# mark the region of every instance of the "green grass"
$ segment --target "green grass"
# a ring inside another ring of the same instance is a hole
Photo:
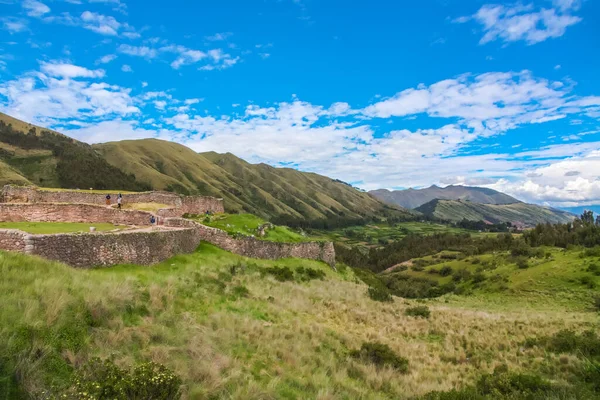
[[[348,245],[376,246],[380,246],[396,240],[400,240],[410,234],[429,235],[439,233],[468,233],[474,235],[481,236],[491,234],[476,232],[441,224],[426,222],[402,222],[392,226],[383,223],[379,224],[371,224],[363,226],[357,226],[329,231],[323,231],[317,230],[310,232],[316,236],[325,239],[344,243]]]
[[[28,394],[39,398],[46,389],[56,394],[68,386],[74,371],[92,357],[112,357],[124,369],[150,360],[165,365],[183,379],[184,399],[228,398],[233,399],[295,398],[342,399],[410,399],[433,390],[445,390],[474,383],[484,372],[491,372],[496,365],[507,364],[513,371],[529,371],[568,384],[571,368],[583,363],[574,354],[564,363],[560,356],[537,347],[522,350],[525,339],[552,335],[563,329],[583,330],[598,327],[597,313],[549,307],[541,310],[517,306],[499,311],[480,298],[458,297],[467,307],[452,298],[447,304],[443,299],[412,301],[397,299],[384,303],[369,300],[366,288],[347,267],[336,273],[323,263],[297,259],[273,261],[245,259],[203,243],[195,253],[177,256],[153,267],[128,265],[89,270],[76,269],[30,256],[0,252],[0,398],[21,398]],[[351,356],[365,342],[378,342],[409,362],[407,373]],[[281,282],[264,272],[273,266],[297,271],[301,266],[324,272],[324,280]],[[426,304],[432,311],[428,320],[405,316],[407,308]],[[558,299],[548,298],[551,307]]]
[[[310,241],[311,238],[294,231],[290,228],[283,226],[275,226],[271,229],[267,229],[265,236],[262,237],[257,235],[257,228],[266,223],[266,221],[252,214],[219,214],[208,217],[210,218],[199,218],[198,221],[206,225],[224,230],[230,234],[240,234],[248,236],[254,235],[258,239],[277,242],[303,242]]]
[[[61,222],[0,222],[0,229],[16,229],[33,234],[53,234],[62,233],[85,232],[89,232],[92,226],[96,228],[96,231],[108,231],[118,229],[118,227],[110,223],[81,223],[71,222],[67,223]]]
[[[461,253],[445,251],[435,255],[412,260],[413,264],[424,264],[423,271],[417,271],[410,267],[402,272],[390,272],[435,280],[441,285],[453,282],[453,275],[444,276],[430,271],[448,267],[452,268],[453,273],[464,269],[472,275],[480,272],[486,279],[476,284],[471,281],[456,283],[465,287],[467,296],[449,296],[458,303],[464,304],[465,299],[472,300],[477,297],[489,303],[514,307],[521,302],[521,307],[530,307],[539,308],[560,306],[571,310],[585,310],[590,308],[590,300],[600,285],[600,277],[588,271],[589,264],[600,264],[600,257],[582,257],[582,250],[566,250],[554,248],[545,248],[543,253],[548,253],[550,257],[528,259],[529,269],[519,269],[515,260],[506,251],[467,257],[463,256],[453,260],[442,256]],[[582,278],[596,285],[595,289],[582,282]]]

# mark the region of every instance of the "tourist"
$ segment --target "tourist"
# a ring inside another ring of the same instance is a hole
[[[106,205],[109,206],[111,205],[111,198],[110,194],[107,194],[106,197]]]
[[[156,220],[153,214],[150,219],[151,225],[154,225],[156,222]]]
[[[117,203],[118,209],[121,209],[122,201],[122,197],[121,193],[119,193],[117,199]]]

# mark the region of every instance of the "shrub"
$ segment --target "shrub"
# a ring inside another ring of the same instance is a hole
[[[415,307],[410,307],[405,310],[405,315],[410,316],[424,318],[428,319],[430,317],[431,313],[428,307],[426,306],[413,306]]]
[[[600,312],[600,296],[595,296],[593,300],[593,304],[595,309]]]
[[[465,281],[471,278],[471,273],[467,270],[463,268],[464,269],[457,270],[453,275],[452,279],[456,282]]]
[[[424,266],[419,264],[416,264],[414,265],[410,268],[414,271],[420,272],[424,270]]]
[[[471,262],[471,263],[477,265],[475,264],[480,264],[481,262],[482,261],[478,258],[474,258]]]
[[[138,399],[147,399],[166,400],[179,399],[181,395],[180,391],[181,379],[165,366],[151,362],[140,364],[130,371],[119,368],[112,360],[106,359],[93,358],[74,375],[73,383],[63,398],[82,399],[115,399],[119,400]]]
[[[239,286],[234,286],[231,290],[232,295],[237,298],[242,297],[248,297],[250,293],[248,289],[245,286],[241,285],[237,285]]]
[[[597,286],[596,285],[594,278],[589,276],[584,276],[580,278],[581,285],[582,284],[586,286],[591,289],[593,289]]]
[[[448,276],[452,274],[453,272],[453,271],[452,267],[448,266],[444,266],[439,270],[439,274],[442,276]]]
[[[442,259],[451,260],[455,260],[459,258],[459,254],[451,253],[444,253],[440,255],[441,260]]]
[[[308,281],[316,279],[322,280],[324,279],[326,275],[324,271],[308,267],[300,267],[296,269],[296,273],[299,277],[300,280],[304,281]]]
[[[529,264],[527,260],[528,259],[523,258],[519,258],[516,262],[517,267],[520,269],[525,269],[529,268]]]
[[[480,283],[486,280],[486,279],[485,275],[481,272],[476,272],[478,273],[473,274],[472,281],[475,283]]]
[[[288,267],[287,266],[283,267],[273,266],[275,267],[270,267],[265,269],[265,272],[275,277],[275,279],[281,282],[288,281],[293,281],[294,279],[294,275],[292,270]]]
[[[369,297],[373,300],[375,301],[384,302],[392,302],[393,300],[392,296],[387,288],[373,287],[369,287],[367,292]]]
[[[597,276],[600,276],[600,265],[596,264],[590,264],[587,269],[587,271]]]
[[[580,354],[587,357],[600,357],[600,338],[596,332],[592,330],[585,331],[579,335],[571,330],[563,330],[558,332],[553,336],[542,339],[542,342],[545,342],[546,346],[550,351],[558,353],[569,353]]]
[[[394,275],[384,276],[382,278],[385,284],[389,289],[391,293],[397,296],[407,298],[430,298],[440,296],[453,290],[446,286],[440,286],[437,281],[425,278],[416,277],[412,277],[402,274],[392,274]]]
[[[364,342],[362,345],[360,350],[355,350],[351,352],[351,356],[360,360],[371,363],[378,367],[382,367],[387,366],[392,368],[401,373],[407,373],[409,363],[407,359],[396,354],[388,345],[375,342]]]

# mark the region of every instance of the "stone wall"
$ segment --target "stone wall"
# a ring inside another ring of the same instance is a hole
[[[135,225],[141,226],[150,225],[150,219],[152,214],[148,212],[132,210],[121,210],[88,204],[51,204],[47,203],[31,204],[7,203],[0,203],[0,221],[9,222],[19,222],[23,221],[36,222],[87,222],[94,223],[107,222],[116,224]]]
[[[261,240],[250,237],[235,239],[224,231],[219,229],[205,226],[192,221],[179,218],[168,218],[164,220],[165,226],[190,227],[195,231],[195,235],[202,240],[210,243],[230,252],[248,257],[255,258],[269,259],[273,260],[292,257],[310,259],[323,261],[333,267],[335,266],[335,252],[333,243],[329,242],[280,243]]]
[[[126,263],[144,265],[151,265],[165,260],[177,254],[194,252],[201,240],[194,233],[192,229],[177,229],[163,230],[155,228],[149,232],[125,232],[113,234],[90,233],[80,234],[31,235],[32,243],[32,248],[28,253],[38,255],[45,258],[62,262],[77,267],[107,266]]]
[[[162,210],[158,214],[164,216],[181,216],[186,213],[195,214],[202,214],[208,211],[215,213],[224,213],[223,200],[212,197],[198,196],[182,196],[174,193],[161,191],[147,192],[131,193],[123,194],[123,204],[132,203],[155,203],[168,205],[173,208]],[[21,186],[5,185],[2,191],[2,202],[9,203],[75,203],[105,205],[105,198],[106,194],[77,191],[62,191],[40,190],[32,186]],[[111,194],[111,203],[116,204],[117,191]]]
[[[26,239],[29,235],[22,231],[10,229],[0,229],[0,249],[11,251],[15,251],[24,252],[26,244]]]

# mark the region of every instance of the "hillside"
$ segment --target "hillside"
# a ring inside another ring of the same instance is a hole
[[[518,203],[519,200],[500,192],[491,189],[478,187],[456,186],[452,185],[442,188],[435,185],[424,189],[411,189],[390,191],[386,189],[381,189],[368,192],[386,203],[398,205],[405,208],[413,209],[418,207],[435,199],[458,200],[466,200],[477,203],[486,204],[505,204]]]
[[[220,154],[212,152],[199,154],[180,144],[153,139],[146,139],[106,143],[93,146],[109,163],[150,183],[154,188],[223,197],[228,213],[244,212],[277,219],[280,223],[293,224],[303,220],[350,220],[388,213],[408,216],[408,211],[390,208],[371,196],[330,178],[316,174],[303,172],[287,168],[276,168],[263,164],[251,164],[231,154]]]
[[[359,272],[341,268],[336,272],[319,262],[292,259],[275,261],[246,259],[204,244],[195,253],[178,256],[152,267],[128,265],[97,269],[76,269],[30,256],[0,252],[0,399],[48,398],[85,398],[77,393],[88,392],[87,399],[104,399],[116,383],[131,376],[115,372],[108,360],[102,366],[89,361],[96,357],[113,361],[126,372],[149,361],[161,364],[170,372],[161,374],[163,385],[152,382],[146,373],[133,382],[149,382],[155,389],[166,388],[165,377],[173,374],[181,380],[182,399],[421,399],[430,391],[468,390],[496,367],[504,364],[509,372],[519,373],[528,397],[519,392],[505,398],[544,399],[549,390],[583,391],[594,381],[593,375],[585,375],[586,355],[580,355],[575,346],[560,357],[545,347],[543,339],[567,328],[579,333],[597,326],[597,314],[589,310],[593,291],[581,282],[598,282],[599,278],[581,270],[580,251],[551,251],[551,259],[534,261],[529,269],[522,270],[509,261],[492,254],[479,256],[480,262],[448,260],[456,271],[472,269],[460,275],[465,292],[432,299],[391,298],[387,303],[371,300],[367,286],[358,279]],[[387,346],[386,360],[392,355],[403,361],[404,369],[390,367],[375,354],[369,357],[356,351],[374,344]],[[485,395],[502,383],[488,380],[484,394],[475,398],[468,392],[426,399],[501,399]],[[146,396],[109,396],[121,399],[132,398],[177,399],[177,396]],[[589,399],[598,393],[587,392],[555,399]],[[503,394],[509,391],[512,374],[504,374]],[[395,274],[389,278],[398,291],[403,278]],[[598,262],[598,257],[584,259],[585,263]],[[439,273],[426,275],[430,279],[438,279],[441,269]],[[419,318],[420,309],[431,313]],[[546,391],[535,397],[529,391]],[[535,281],[535,290],[531,290],[529,281]],[[549,378],[555,386],[543,385]]]
[[[457,222],[464,219],[474,221],[488,221],[492,223],[510,222],[513,223],[521,223],[527,226],[532,226],[537,224],[546,222],[555,223],[563,223],[571,221],[575,216],[567,212],[526,203],[500,204],[481,204],[468,201],[454,200],[443,200],[435,199],[417,208],[416,210],[428,216],[450,221]]]
[[[69,188],[94,188],[98,189],[119,188],[126,190],[143,190],[150,189],[148,185],[136,180],[135,176],[125,173],[109,164],[87,144],[82,143],[56,132],[31,125],[0,113],[0,186],[8,183],[21,184],[33,184],[41,186]]]

